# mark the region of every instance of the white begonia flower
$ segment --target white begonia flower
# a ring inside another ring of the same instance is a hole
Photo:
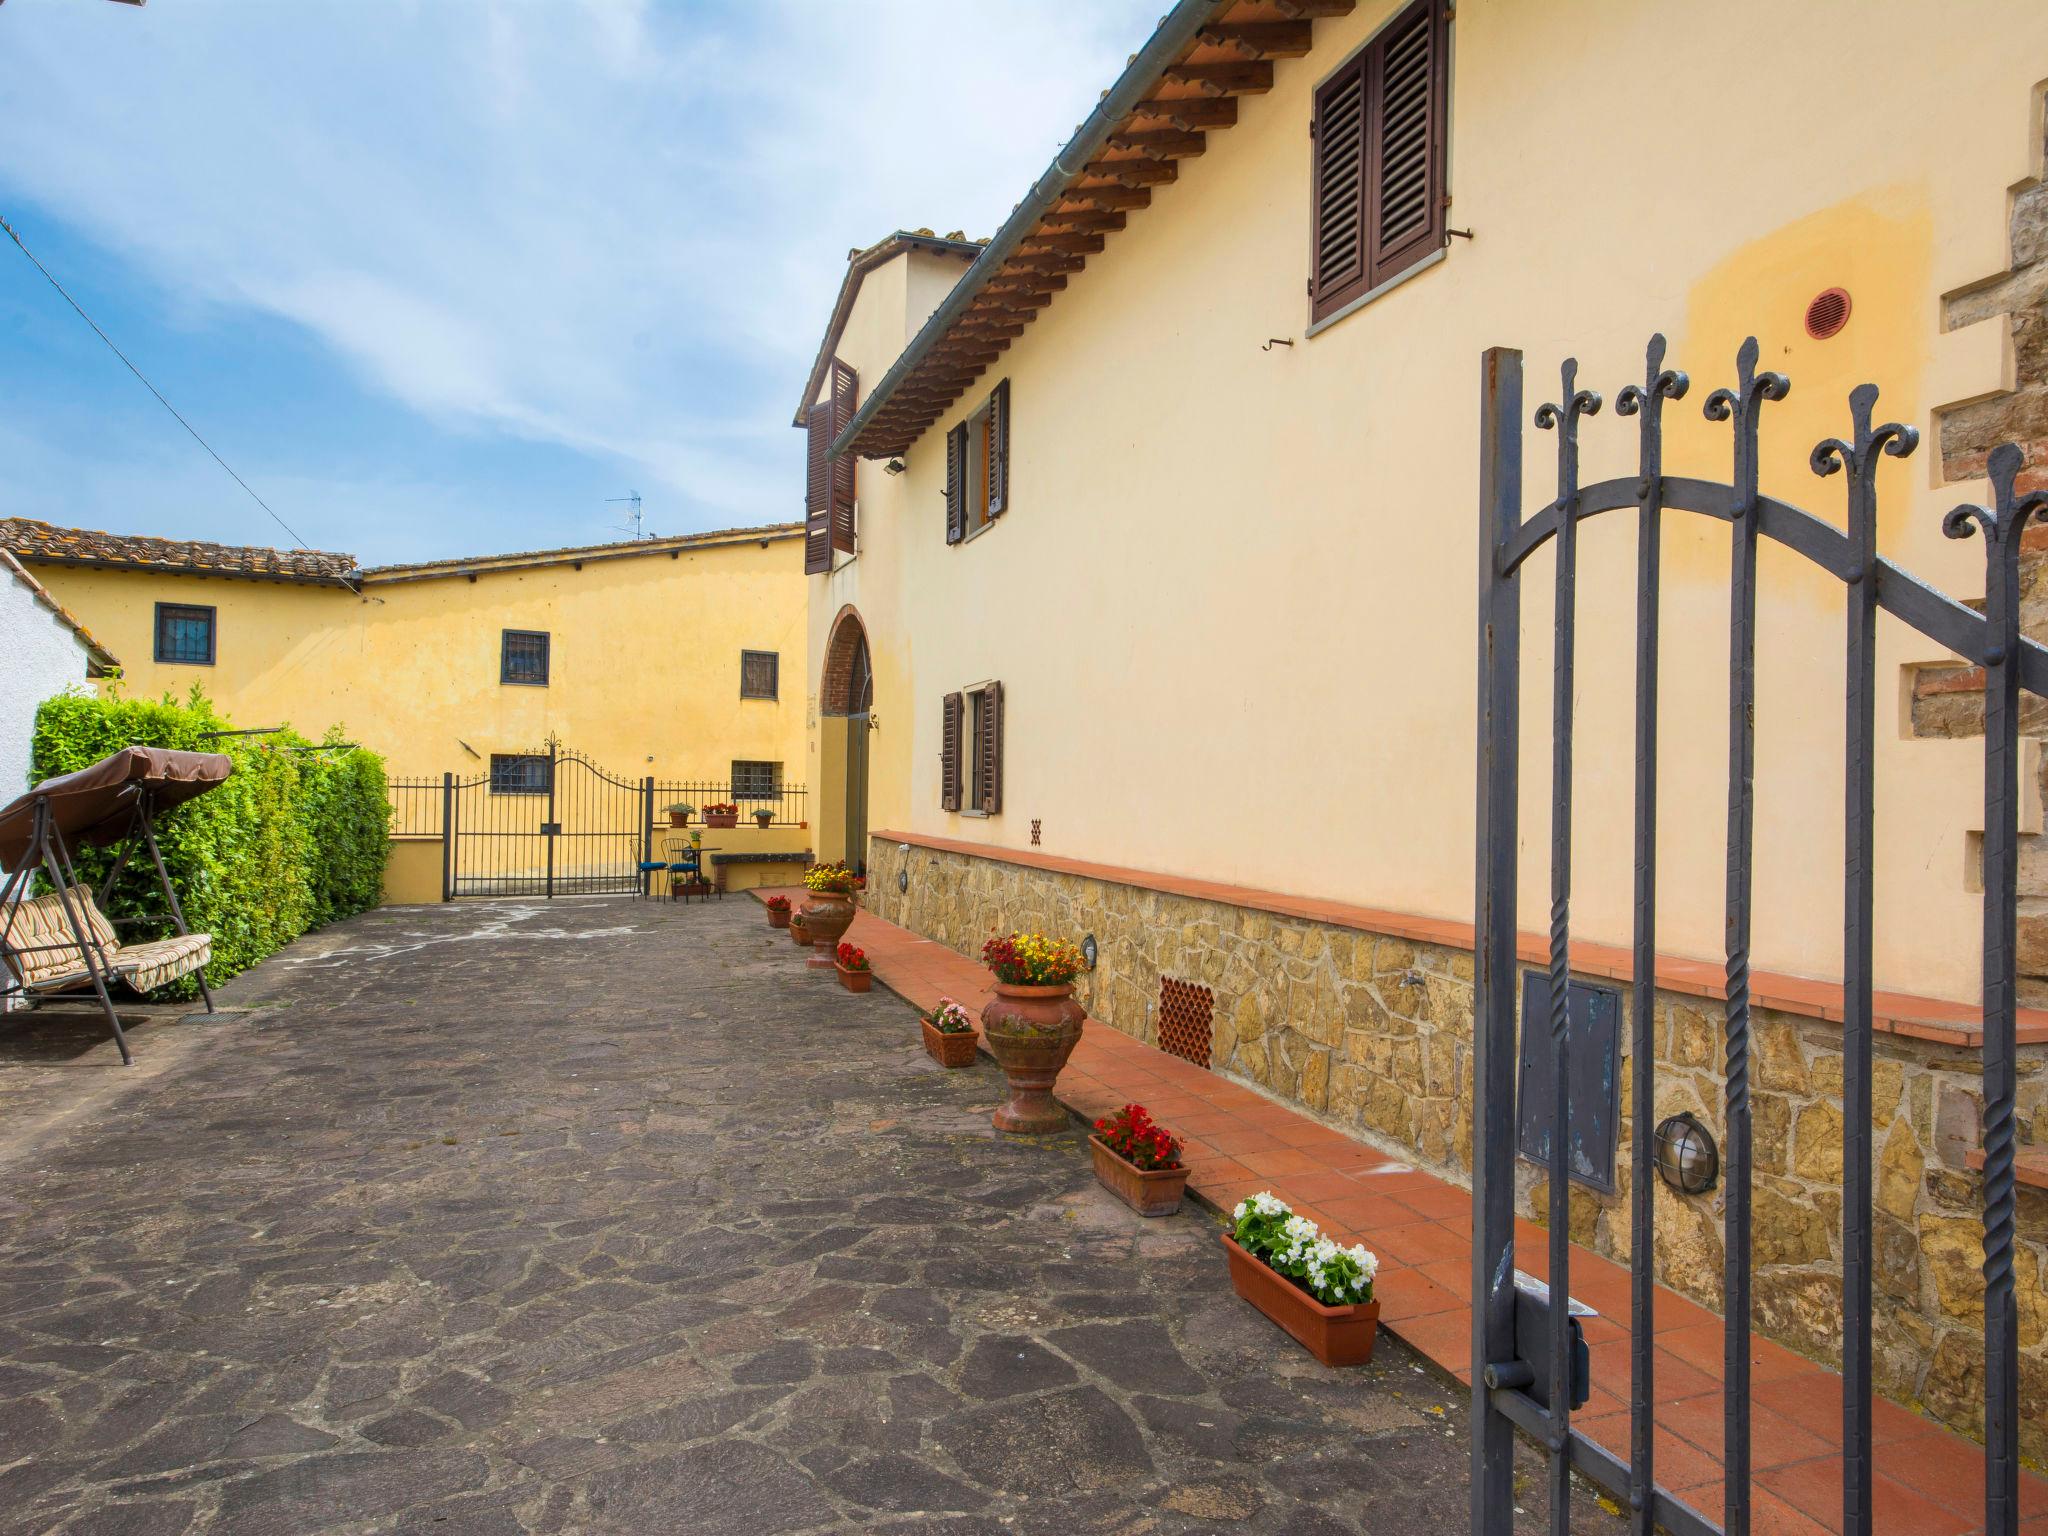
[[[1248,1208],[1246,1202],[1240,1201],[1235,1206],[1232,1214],[1234,1220],[1240,1222],[1244,1220]]]

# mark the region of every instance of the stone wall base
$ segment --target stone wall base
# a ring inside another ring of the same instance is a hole
[[[1211,1068],[1469,1187],[1472,1133],[1472,955],[1467,951],[1108,880],[876,838],[870,842],[867,903],[880,917],[974,957],[989,934],[1021,929],[1097,939],[1099,963],[1078,989],[1091,1017],[1157,1046],[1163,979],[1196,983],[1213,993]],[[1876,1382],[1880,1391],[1961,1430],[1982,1435],[1981,1181],[1965,1159],[1981,1142],[1981,1073],[1976,1051],[1883,1034],[1874,1043]],[[1843,1042],[1839,1025],[1765,1009],[1753,1018],[1754,1285],[1756,1329],[1815,1359],[1840,1364]],[[1659,991],[1654,1035],[1658,1117],[1690,1109],[1725,1147],[1720,1009],[1695,997]],[[1717,1312],[1723,1291],[1722,1188],[1683,1197],[1658,1184],[1654,1270],[1662,1282]],[[1632,1058],[1628,987],[1621,986],[1619,1122],[1612,1194],[1575,1185],[1571,1210],[1574,1241],[1623,1263],[1629,1262]],[[2021,1189],[2018,1262],[2023,1404],[2048,1406],[2048,1191]],[[2048,1145],[2048,1047],[2022,1047],[2021,1139]],[[1517,1208],[1532,1221],[1545,1221],[1541,1169],[1521,1164]],[[2024,1414],[2023,1453],[2048,1463],[2048,1412]]]

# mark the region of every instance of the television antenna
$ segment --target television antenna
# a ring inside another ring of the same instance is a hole
[[[627,513],[628,523],[614,526],[617,531],[629,533],[633,539],[638,540],[654,537],[645,531],[641,495],[636,490],[620,497],[606,498],[607,504],[625,504],[629,509]]]

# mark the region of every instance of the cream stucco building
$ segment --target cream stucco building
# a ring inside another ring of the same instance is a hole
[[[1481,352],[1523,348],[1532,405],[1552,397],[1566,356],[1611,403],[1659,332],[1695,387],[1668,415],[1667,473],[1727,479],[1730,434],[1699,411],[1750,334],[1793,389],[1764,419],[1764,488],[1839,524],[1842,482],[1813,475],[1809,450],[1848,429],[1849,390],[1876,382],[1880,415],[1919,427],[1921,452],[1885,470],[1881,553],[1959,599],[1983,592],[1983,550],[1942,537],[1948,508],[1984,497],[1983,447],[2000,437],[2036,438],[2032,475],[2048,463],[2048,420],[2025,324],[2039,308],[2048,9],[2027,0],[1719,6],[1470,0],[1448,9],[1364,0],[1354,6],[1180,5],[987,246],[902,235],[856,255],[796,416],[812,433],[807,658],[818,715],[807,746],[823,851],[866,860],[878,912],[970,952],[992,927],[1044,923],[1098,939],[1090,1013],[1152,1039],[1162,980],[1194,981],[1214,1000],[1208,1063],[1457,1174],[1468,1155]],[[1881,1383],[1969,1423],[1970,1270],[1950,1238],[1972,1231],[1981,751],[1940,705],[1958,659],[1881,620],[1876,953],[1880,1008],[1879,1129],[1901,1257],[1884,1278]],[[1834,1348],[1840,1192],[1843,588],[1769,548],[1760,576],[1754,963],[1768,1049],[1758,1109],[1759,1220],[1792,1237],[1759,1261],[1759,1325],[1821,1355]],[[1728,530],[1674,517],[1664,532],[1660,960],[1660,1098],[1715,1116],[1727,754]],[[1575,926],[1582,975],[1625,979],[1631,923],[1635,525],[1608,518],[1580,542]],[[1524,612],[1522,924],[1546,924],[1550,612]],[[1716,1211],[1672,1199],[1659,1272],[1711,1303],[1718,1288]],[[1586,480],[1634,472],[1636,435],[1610,412],[1584,428]],[[2048,1147],[2040,1058],[2048,1016],[2024,1014],[2023,1129]],[[1625,1156],[1619,1193],[1584,1192],[1582,1241],[1626,1250]],[[2025,810],[2024,933],[2047,890],[2037,794]],[[1531,511],[1548,495],[1544,435],[1530,433]],[[2035,1226],[2025,1282],[2040,1296],[2045,1231]],[[2029,1400],[2048,1388],[2036,1335]]]

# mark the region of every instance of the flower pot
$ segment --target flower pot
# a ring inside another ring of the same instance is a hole
[[[773,812],[756,813],[754,818],[759,828],[764,831],[769,828],[773,820]]]
[[[692,813],[685,812],[669,811],[670,824],[672,828],[683,828],[688,826]]]
[[[805,923],[815,945],[829,952],[834,952],[854,919],[854,906],[845,895],[823,893],[807,903],[803,909]]]
[[[786,926],[794,943],[805,950],[811,948],[811,941],[802,912],[796,912],[789,917]]]
[[[704,817],[705,827],[713,829],[731,829],[737,826],[738,812],[705,812]]]
[[[769,925],[773,928],[784,929],[789,928],[791,921],[791,913],[789,909],[766,908]]]
[[[996,996],[982,1011],[983,1037],[1004,1072],[1012,1097],[991,1115],[996,1129],[1019,1134],[1045,1134],[1065,1129],[1069,1117],[1052,1099],[1052,1088],[1081,1035],[1085,1011],[1072,997],[1072,985],[1048,986],[1015,985],[996,982]]]
[[[1336,1307],[1322,1304],[1290,1278],[1281,1274],[1241,1247],[1228,1232],[1221,1234],[1234,1290],[1302,1345],[1321,1363],[1331,1366],[1361,1365],[1371,1359],[1380,1309],[1378,1300]]]
[[[1117,1153],[1099,1135],[1090,1137],[1091,1153],[1098,1182],[1142,1217],[1169,1216],[1178,1210],[1182,1202],[1189,1171],[1185,1166],[1173,1169],[1141,1169]]]
[[[962,1068],[974,1065],[977,1052],[977,1037],[974,1031],[945,1032],[937,1029],[928,1022],[921,1020],[924,1048],[933,1059],[945,1068]]]
[[[870,969],[853,970],[835,961],[834,967],[841,985],[850,992],[863,993],[870,991],[873,975]]]

